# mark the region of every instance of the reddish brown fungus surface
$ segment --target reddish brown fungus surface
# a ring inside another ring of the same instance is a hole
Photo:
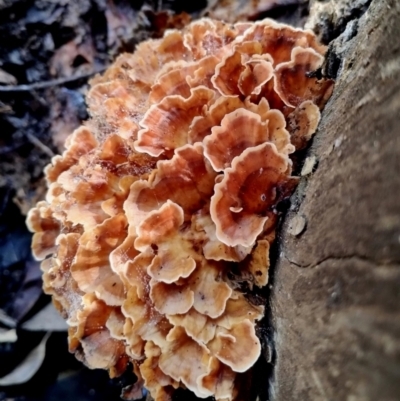
[[[291,174],[292,167],[291,154],[304,146],[316,130],[322,108],[331,94],[333,82],[323,78],[318,80],[312,72],[321,67],[326,48],[317,43],[313,33],[266,20],[255,23],[226,24],[218,21],[203,19],[192,23],[182,31],[168,31],[163,38],[142,43],[133,54],[122,54],[104,74],[93,79],[87,97],[91,118],[67,139],[65,153],[55,157],[46,169],[48,187],[47,198],[30,211],[27,222],[34,235],[32,245],[34,255],[42,261],[44,288],[69,323],[69,350],[90,367],[109,369],[111,376],[119,376],[132,362],[134,370],[156,401],[169,400],[174,389],[184,386],[201,398],[213,396],[220,401],[235,400],[242,376],[258,359],[262,348],[254,327],[263,315],[263,307],[254,305],[246,294],[233,284],[230,274],[233,269],[247,279],[248,288],[265,286],[268,282],[269,252],[277,221],[276,206],[282,197],[290,193],[297,181]]]

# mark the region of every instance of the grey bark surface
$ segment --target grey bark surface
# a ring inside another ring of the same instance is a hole
[[[286,217],[280,239],[280,253],[275,270],[270,302],[272,320],[274,327],[275,359],[273,376],[270,385],[270,399],[274,401],[400,401],[400,1],[374,0],[364,15],[344,32],[332,46],[342,60],[333,96],[325,108],[320,126],[308,155],[317,157],[318,165],[316,171],[303,178],[294,196],[291,210]],[[296,215],[305,218],[306,226],[297,237],[290,225]]]

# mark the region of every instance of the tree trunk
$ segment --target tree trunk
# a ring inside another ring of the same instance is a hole
[[[275,267],[270,301],[275,350],[273,374],[270,383],[270,399],[276,401],[322,400],[371,401],[394,401],[400,399],[400,125],[400,3],[396,0],[375,0],[359,20],[347,25],[345,32],[332,44],[328,66],[337,66],[340,58],[341,64],[334,93],[324,111],[321,123],[308,156],[315,156],[318,163],[315,172],[302,178],[283,226],[278,261]],[[306,222],[305,230],[296,230],[299,222]]]

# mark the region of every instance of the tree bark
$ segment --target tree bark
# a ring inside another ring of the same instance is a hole
[[[303,178],[295,194],[291,209],[285,219],[280,240],[280,256],[275,267],[270,303],[274,334],[275,357],[273,374],[270,384],[270,399],[276,401],[322,400],[371,401],[394,401],[400,398],[400,121],[400,2],[395,0],[374,0],[359,22],[347,30],[330,47],[331,65],[341,63],[334,93],[324,111],[322,121],[308,155],[315,156],[318,163],[315,172]],[[300,233],[293,229],[295,216],[306,222],[305,230]]]

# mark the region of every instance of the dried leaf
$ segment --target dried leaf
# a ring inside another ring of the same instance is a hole
[[[0,70],[0,84],[12,85],[16,85],[17,83],[17,79],[12,75],[1,69]]]
[[[21,364],[17,366],[14,370],[4,377],[0,378],[0,386],[9,386],[21,384],[26,382],[30,380],[40,368],[45,358],[46,346],[47,341],[51,333],[47,333],[43,338],[39,345],[30,352],[27,357],[23,360]]]
[[[9,330],[0,328],[0,343],[12,343],[16,342],[18,338],[15,329],[11,329]]]
[[[50,303],[46,306],[30,319],[22,324],[22,328],[29,331],[67,331],[67,325],[65,321],[55,309],[52,303]]]
[[[211,18],[220,19],[231,22],[236,22],[242,20],[254,20],[261,14],[279,7],[297,4],[301,3],[301,0],[255,0],[251,1],[243,0],[208,0],[208,6],[204,12]]]
[[[31,310],[42,294],[42,285],[40,268],[38,263],[34,261],[28,261],[25,265],[25,277],[21,287],[19,289],[12,301],[12,308],[9,313],[13,319],[19,322]]]

